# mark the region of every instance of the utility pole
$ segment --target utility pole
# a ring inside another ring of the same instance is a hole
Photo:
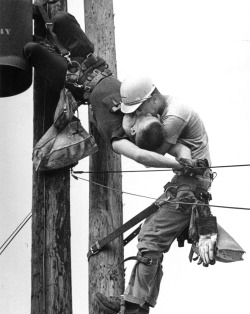
[[[113,152],[100,136],[94,125],[90,124],[90,131],[93,135],[100,150],[90,157],[90,179],[89,206],[90,210],[89,217],[89,245],[94,244],[97,240],[102,238],[110,233],[122,224],[123,220],[122,205],[122,193],[117,191],[111,190],[101,186],[95,185],[93,182],[121,191],[122,187],[121,166],[121,158]],[[117,296],[122,294],[124,289],[124,271],[123,266],[118,264],[123,260],[123,243],[121,237],[114,241],[104,250],[98,254],[91,257],[89,261],[89,314],[102,313],[102,310],[97,308],[92,296],[96,292],[101,292],[108,296]],[[84,0],[85,22],[85,32],[95,46],[95,53],[107,61],[112,72],[117,75],[116,64],[113,4],[112,0]],[[106,173],[109,171],[118,171],[118,173]],[[94,173],[97,171],[104,171],[104,173]]]
[[[31,314],[55,314],[59,313],[68,314],[72,313],[71,265],[70,238],[70,177],[69,168],[51,172],[33,172],[33,202],[32,206],[33,210],[32,221],[32,281]],[[54,112],[58,99],[58,95],[53,91],[45,80],[35,72],[34,79],[34,146],[52,124]],[[46,36],[45,27],[35,20],[35,35]],[[60,0],[62,8],[66,11],[66,0]],[[49,16],[51,13],[52,5],[47,5]],[[35,4],[42,4],[46,1],[37,0]]]

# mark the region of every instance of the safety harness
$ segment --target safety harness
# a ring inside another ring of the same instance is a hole
[[[148,207],[132,218],[120,227],[107,236],[102,239],[97,241],[91,246],[89,251],[87,255],[88,260],[94,255],[98,253],[109,243],[137,224],[157,211],[158,211],[161,206],[169,202],[169,197],[165,197],[167,198],[160,199],[156,201]],[[211,194],[206,190],[202,188],[192,185],[188,187],[194,194],[197,199],[205,203],[205,205],[212,199]],[[176,185],[169,181],[164,187],[164,193],[166,194],[170,189],[172,195],[176,196],[178,192],[183,188]],[[193,242],[189,239],[188,226],[181,235],[177,239],[179,248],[184,246],[184,241],[188,239],[188,244]],[[126,245],[133,239],[138,235],[141,229],[141,224],[123,241],[123,245]],[[132,259],[136,259],[146,263],[152,263],[151,258],[146,258],[142,261],[141,257],[138,254],[137,257],[129,257],[122,262]],[[185,186],[185,191],[187,190],[187,186]]]
[[[91,53],[84,59],[80,57],[72,58],[69,51],[63,47],[56,35],[53,31],[53,24],[48,15],[44,7],[40,5],[33,5],[33,7],[37,7],[40,14],[43,19],[46,28],[54,42],[55,46],[60,54],[62,56],[67,60],[68,66],[67,74],[66,76],[65,87],[69,89],[78,101],[82,101],[83,98],[85,104],[89,104],[89,97],[91,93],[97,84],[103,79],[113,74],[108,67],[108,65],[105,60],[97,56],[93,53]]]
[[[101,240],[97,241],[91,246],[89,251],[87,255],[88,259],[99,252],[109,243],[140,222],[149,216],[157,211],[162,205],[166,203],[166,200],[161,200],[155,202],[135,216],[113,232]],[[124,246],[130,242],[133,238],[139,234],[141,227],[141,225],[131,233],[123,242]]]

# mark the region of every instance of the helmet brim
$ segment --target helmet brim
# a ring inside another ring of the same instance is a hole
[[[154,90],[155,89],[155,85],[152,85],[152,87],[148,93],[142,98],[144,99],[135,100],[136,102],[139,101],[139,103],[133,104],[129,104],[129,105],[124,103],[123,101],[121,104],[121,111],[124,113],[132,113],[137,110],[138,106],[139,107],[146,101],[150,98],[152,97],[150,96]]]
[[[133,105],[126,105],[123,101],[121,104],[121,111],[126,114],[128,113],[132,113],[137,110],[137,109],[142,103],[141,101],[139,104]]]

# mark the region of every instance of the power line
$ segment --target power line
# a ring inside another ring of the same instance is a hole
[[[125,192],[118,189],[113,188],[103,185],[99,183],[93,182],[93,181],[78,177],[72,174],[72,177],[77,180],[79,179],[85,181],[90,182],[94,184],[105,188],[111,190],[125,194],[131,195],[139,197],[147,198],[150,199],[155,200],[155,198],[141,195],[128,192]]]
[[[111,190],[124,194],[145,198],[150,199],[155,201],[157,199],[155,198],[143,195],[127,192],[121,191],[121,190],[109,187],[93,181],[76,176],[75,174],[99,173],[106,173],[127,172],[147,172],[168,171],[172,171],[172,169],[163,169],[157,170],[159,169],[155,170],[139,170],[117,171],[107,171],[93,172],[77,171],[73,171],[72,169],[71,173],[72,177],[77,180],[79,179],[84,181],[89,182],[94,184],[105,188]],[[1,251],[0,254],[1,255],[17,235],[26,224],[32,216],[32,210],[24,219],[19,225],[6,240],[2,245],[0,248]],[[224,208],[234,209],[245,210],[250,210],[250,208],[234,206],[230,206],[214,205],[209,204],[209,207]],[[210,168],[240,167],[250,166],[250,164],[243,164],[241,165],[235,165],[215,166]],[[174,202],[179,204],[194,205],[193,203],[179,202]],[[167,202],[171,203],[173,202],[169,201]],[[4,247],[5,243],[7,245]]]
[[[2,254],[9,245],[14,239],[21,230],[26,224],[32,216],[32,212],[30,212],[23,220],[18,226],[11,234],[1,246],[0,249],[1,250],[0,255]]]
[[[139,197],[146,198],[154,200],[158,200],[155,198],[146,196],[138,194],[131,193],[122,191],[118,189],[113,188],[97,183],[93,181],[76,176],[72,174],[71,174],[73,178],[74,178],[77,180],[79,179],[85,181],[90,182],[96,185],[103,187],[107,189],[113,190],[120,193],[125,194],[131,195]],[[234,206],[233,207],[231,206],[213,205],[209,204],[209,207],[224,208],[235,209],[246,210],[250,210],[250,208]],[[194,205],[194,203],[178,202],[174,202],[175,204],[179,204]],[[171,203],[173,202],[169,201],[167,202]],[[203,203],[202,205],[204,205]]]
[[[172,168],[169,168],[165,169],[157,169],[139,170],[118,170],[100,171],[72,171],[76,174],[85,174],[98,173],[102,174],[103,173],[127,173],[146,172],[158,172],[173,171]],[[249,167],[250,165],[250,164],[241,164],[237,165],[228,165],[212,166],[208,168],[212,168],[215,169],[222,168],[226,168],[245,167]],[[202,168],[204,167],[199,167]]]

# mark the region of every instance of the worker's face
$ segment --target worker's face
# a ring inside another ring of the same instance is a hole
[[[141,131],[149,124],[153,122],[158,121],[159,122],[158,118],[153,116],[152,115],[148,113],[149,114],[136,116],[136,119],[134,120],[134,124],[135,125],[131,126],[130,132],[132,137],[133,137],[135,143],[136,134],[137,134]]]
[[[131,134],[131,129],[134,127],[137,117],[138,116],[134,113],[130,114],[125,114],[123,118],[123,122],[122,125],[124,130],[126,134],[132,142],[134,140]]]
[[[153,116],[157,117],[158,109],[157,111],[156,103],[156,99],[153,94],[153,96],[141,104],[137,110],[136,111],[136,115],[138,116],[143,115],[147,115],[149,114]]]
[[[124,118],[123,119],[123,128],[125,131],[125,132],[129,138],[132,142],[135,142],[135,138],[137,133],[138,132],[144,128],[147,124],[152,122],[156,120],[158,121],[160,120],[156,117],[154,117],[149,113],[145,115],[138,115],[134,113],[130,114],[125,114]]]

